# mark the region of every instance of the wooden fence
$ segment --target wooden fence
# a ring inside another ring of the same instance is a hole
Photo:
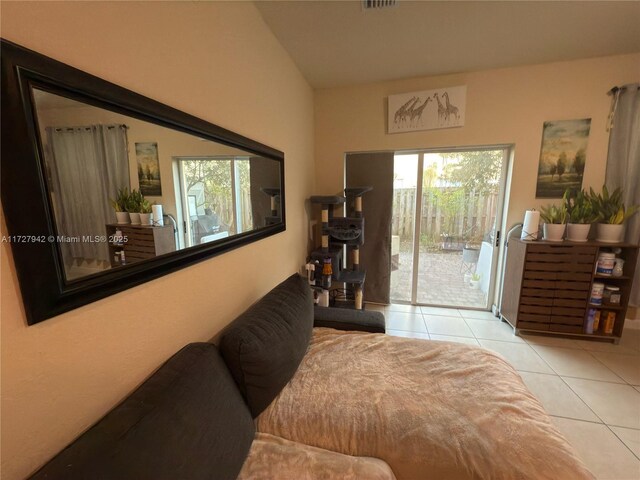
[[[493,229],[495,222],[497,206],[497,193],[486,195],[472,193],[466,194],[460,190],[432,188],[422,193],[421,236],[426,236],[437,242],[454,242],[459,243],[471,240],[481,240],[483,235]],[[412,240],[413,236],[413,226],[415,215],[415,203],[416,189],[394,189],[394,196],[392,226],[392,235],[400,235],[401,241]]]

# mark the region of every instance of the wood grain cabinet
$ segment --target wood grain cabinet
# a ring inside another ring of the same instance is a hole
[[[501,316],[519,332],[524,331],[579,335],[584,337],[609,339],[617,343],[621,337],[638,254],[638,246],[627,244],[607,244],[595,242],[580,243],[568,242],[557,243],[541,241],[531,242],[514,239],[509,241],[507,253],[501,311]],[[618,277],[597,275],[596,268],[600,252],[610,252],[619,249],[616,256],[625,260],[623,275]],[[594,305],[590,303],[592,286],[595,281],[620,288],[621,300],[619,305]],[[597,331],[587,334],[586,327],[590,308],[603,313],[610,311],[615,312],[615,321],[612,333],[604,333],[602,320]]]
[[[172,252],[176,250],[176,244],[173,226],[167,225],[157,227],[153,226],[106,224],[107,238],[112,238],[115,234],[116,230],[120,230],[123,236],[126,240],[120,245],[114,245],[111,241],[109,244],[111,264],[114,267],[121,265],[117,253],[124,250],[126,264],[135,262]]]

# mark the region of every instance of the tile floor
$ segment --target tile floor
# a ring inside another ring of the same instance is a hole
[[[377,306],[367,305],[367,309],[384,311],[387,322],[387,333],[391,335],[473,344],[499,352],[518,370],[529,389],[537,396],[559,430],[563,433],[598,479],[615,480],[640,480],[640,321],[627,321],[620,345],[582,340],[534,335],[515,336],[511,327],[488,312],[404,305]]]

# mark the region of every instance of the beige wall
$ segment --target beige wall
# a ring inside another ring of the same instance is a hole
[[[317,195],[338,192],[343,184],[343,161],[345,152],[392,150],[497,144],[515,144],[511,195],[506,225],[522,221],[525,209],[536,208],[549,201],[535,199],[536,180],[543,122],[550,120],[592,118],[583,186],[598,188],[603,184],[608,138],[605,125],[611,99],[605,94],[612,86],[638,81],[640,77],[640,54],[592,59],[433,77],[416,78],[342,88],[318,90],[315,94],[315,142]],[[388,95],[446,87],[467,84],[466,123],[464,127],[387,135],[386,130],[386,99]]]
[[[304,263],[306,244],[304,201],[313,191],[313,92],[250,2],[148,2],[58,3],[2,2],[2,37],[286,152],[287,231],[27,328],[9,245],[2,243],[1,256],[2,479],[10,480],[26,476],[64,446],[134,388],[164,360],[187,342],[208,340],[243,309]],[[7,231],[2,220],[2,235]]]

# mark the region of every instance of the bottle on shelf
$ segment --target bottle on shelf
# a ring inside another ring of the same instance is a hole
[[[589,334],[593,334],[597,332],[599,327],[600,316],[601,312],[595,308],[589,308],[587,316],[587,321],[585,325],[585,333]]]
[[[331,259],[330,257],[326,257],[323,262],[322,277],[322,288],[328,290],[331,286],[332,268]]]
[[[607,285],[604,290],[603,295],[602,301],[604,305],[618,306],[620,305],[621,299],[620,287],[612,285]]]
[[[589,303],[593,305],[601,305],[602,303],[603,295],[605,286],[604,283],[594,282],[592,288]]]
[[[607,335],[612,335],[616,317],[616,312],[612,311],[603,311],[601,315],[602,315],[604,320],[603,327],[603,333]]]
[[[326,256],[323,261],[322,276],[321,281],[322,291],[319,297],[319,306],[328,307],[329,305],[329,290],[331,286],[332,269],[331,258]]]
[[[615,254],[610,252],[600,252],[597,263],[596,273],[601,276],[611,276],[612,274],[615,263]]]

